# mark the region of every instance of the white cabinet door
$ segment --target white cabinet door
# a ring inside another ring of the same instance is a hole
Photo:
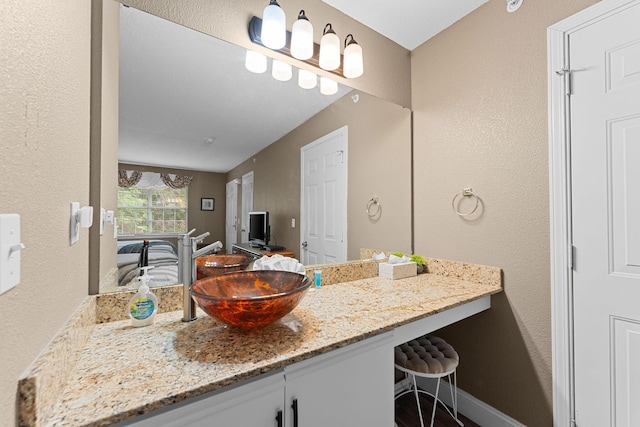
[[[144,427],[158,426],[169,427],[271,427],[278,426],[276,419],[279,411],[284,419],[283,405],[284,393],[284,377],[281,370],[279,373],[273,374],[230,388],[225,388],[223,392],[206,395],[200,398],[190,399],[186,403],[173,405],[163,410],[133,420],[122,424],[127,426]]]
[[[394,426],[393,364],[393,351],[392,334],[389,333],[360,342],[285,368],[285,385],[286,427],[351,427],[355,426],[380,427]],[[292,407],[294,401],[297,406],[297,425],[295,421],[296,413]]]

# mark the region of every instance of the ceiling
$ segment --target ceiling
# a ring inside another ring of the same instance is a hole
[[[489,0],[400,0],[396,1],[382,0],[322,0],[326,3],[399,44],[407,49],[412,50],[476,9]]]
[[[132,8],[121,6],[120,55],[119,162],[126,163],[225,173],[279,139],[349,92],[350,88],[341,85],[338,94],[330,96],[321,95],[318,89],[306,90],[299,88],[296,83],[297,71],[289,82],[278,82],[269,73],[253,74],[244,68],[245,50],[236,46]],[[397,2],[377,0],[322,0],[328,4],[411,50],[489,0],[404,0]]]

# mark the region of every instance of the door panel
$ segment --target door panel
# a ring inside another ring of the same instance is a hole
[[[638,405],[640,398],[638,373],[640,369],[640,269],[640,91],[640,3],[626,10],[590,24],[572,34],[569,39],[572,92],[570,98],[571,120],[571,160],[573,245],[576,249],[573,276],[573,291],[576,425],[581,426],[638,426],[640,421]]]
[[[237,185],[236,180],[226,183],[226,224],[225,228],[226,244],[226,249],[227,253],[232,253],[232,245],[237,243]]]
[[[306,242],[301,249],[302,263],[306,265],[346,261],[346,222],[347,214],[346,201],[347,175],[346,171],[347,133],[347,127],[343,127],[307,145],[301,149],[302,204],[301,209],[301,241]]]

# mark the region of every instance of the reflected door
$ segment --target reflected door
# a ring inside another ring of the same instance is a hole
[[[340,262],[346,261],[347,191],[347,143],[348,128],[345,126],[301,148],[301,175],[302,179],[301,216],[301,262],[306,265]]]
[[[253,209],[253,198],[254,176],[253,171],[242,176],[242,193],[241,198],[242,202],[241,231],[241,242],[246,244],[249,240],[249,214]]]
[[[227,253],[232,253],[232,245],[237,243],[237,182],[234,180],[226,184],[226,224],[225,228],[226,244],[226,249]]]
[[[572,70],[571,119],[572,220],[575,257],[573,276],[576,425],[581,426],[640,426],[640,297],[640,24],[640,1],[635,6],[587,25],[570,36],[570,66]]]

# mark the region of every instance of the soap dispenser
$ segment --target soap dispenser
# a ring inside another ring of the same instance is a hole
[[[139,277],[135,279],[140,285],[136,294],[131,299],[129,305],[129,312],[132,322],[132,326],[137,327],[147,326],[153,323],[158,309],[158,298],[149,290],[148,282],[151,278],[148,273],[149,269],[153,268],[153,266],[141,267],[141,273]]]

